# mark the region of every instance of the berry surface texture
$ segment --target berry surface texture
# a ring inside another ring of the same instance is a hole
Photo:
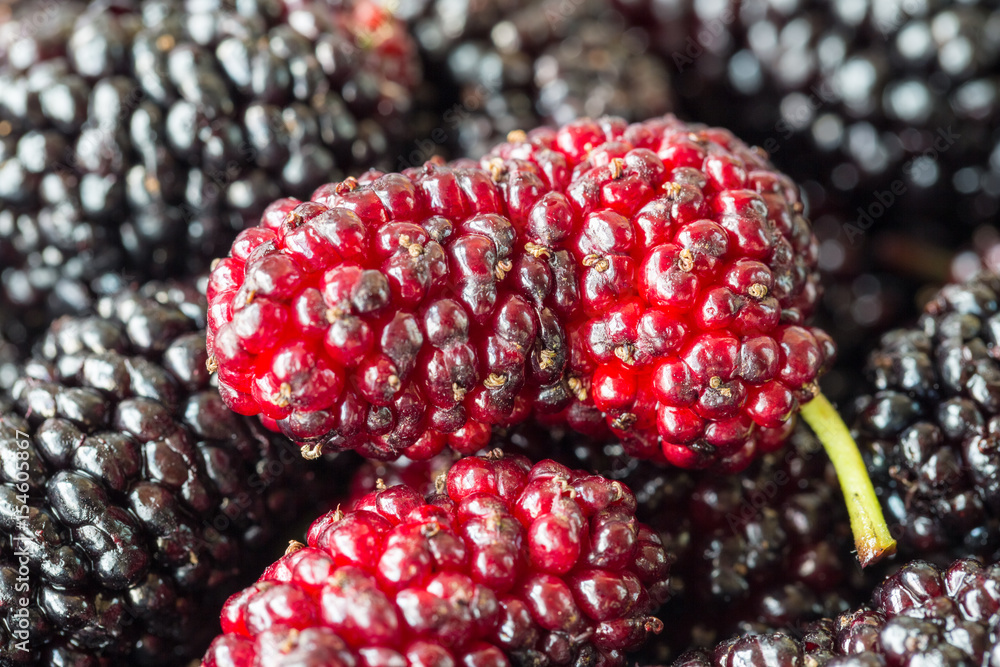
[[[592,433],[611,430],[633,455],[685,467],[738,471],[759,452],[783,444],[798,406],[815,396],[817,379],[836,354],[831,337],[807,324],[817,298],[816,245],[793,183],[726,130],[686,124],[669,116],[631,125],[612,117],[574,122],[564,127],[515,134],[478,162],[428,163],[397,174],[373,173],[320,187],[309,201],[282,199],[268,207],[258,227],[244,231],[213,271],[208,285],[210,348],[225,400],[237,412],[254,415],[314,450],[351,448],[375,457],[428,457],[446,445],[471,453],[484,444],[490,428],[532,416]]]

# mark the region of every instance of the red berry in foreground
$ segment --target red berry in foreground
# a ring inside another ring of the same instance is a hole
[[[396,174],[376,173],[319,188],[308,203],[285,198],[269,206],[260,227],[244,232],[214,269],[210,284],[210,343],[224,397],[238,412],[259,413],[315,455],[322,449],[355,449],[375,458],[428,458],[447,446],[468,454],[484,446],[491,427],[534,418],[592,433],[610,428],[634,456],[690,467],[736,470],[785,440],[799,406],[814,396],[817,378],[832,361],[835,346],[824,332],[806,326],[817,297],[816,244],[793,183],[756,152],[724,130],[685,124],[669,116],[631,125],[615,118],[577,121],[562,128],[515,134],[479,163],[465,160],[448,167],[434,162]]]
[[[322,665],[380,667],[503,667],[509,665],[623,665],[625,651],[638,647],[651,632],[660,632],[663,623],[649,615],[668,595],[668,558],[657,535],[635,519],[635,496],[620,483],[544,460],[532,467],[524,456],[490,455],[459,460],[439,480],[437,492],[424,497],[406,485],[378,489],[360,498],[349,512],[334,511],[318,519],[309,530],[307,547],[296,543],[254,585],[229,599],[222,612],[223,635],[215,639],[203,662],[208,667],[252,667],[258,665]]]

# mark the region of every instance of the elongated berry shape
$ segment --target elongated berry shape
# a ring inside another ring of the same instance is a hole
[[[319,188],[308,202],[282,199],[269,206],[259,227],[245,231],[215,268],[210,281],[210,345],[225,399],[238,412],[263,415],[265,422],[309,446],[305,450],[356,448],[369,456],[427,458],[447,444],[468,453],[484,445],[491,426],[535,418],[591,433],[611,428],[632,455],[690,467],[740,470],[759,452],[780,446],[791,429],[798,406],[814,397],[817,378],[832,360],[835,348],[828,335],[805,326],[817,298],[816,245],[793,183],[770,166],[766,159],[724,130],[685,124],[670,116],[630,125],[619,119],[581,120],[561,128],[514,134],[479,163],[428,164],[397,174],[376,173]]]
[[[440,666],[499,667],[510,665],[624,665],[624,652],[641,644],[649,633],[661,631],[663,623],[648,615],[668,596],[668,558],[657,535],[635,520],[635,496],[620,483],[544,461],[532,466],[526,458],[499,454],[461,459],[439,478],[438,491],[425,497],[409,486],[380,487],[358,500],[350,512],[329,512],[310,527],[307,546],[296,543],[253,586],[231,597],[222,611],[223,634],[214,641],[202,663],[207,667],[252,667],[258,665],[366,665],[370,667]]]
[[[854,427],[887,515],[905,554],[939,561],[962,554],[991,558],[1000,547],[1000,446],[996,435],[1000,429],[1000,362],[996,361],[1000,342],[1000,276],[988,270],[961,283],[948,284],[931,297],[915,327],[887,332],[869,355],[865,369],[870,383],[865,394],[856,400]]]

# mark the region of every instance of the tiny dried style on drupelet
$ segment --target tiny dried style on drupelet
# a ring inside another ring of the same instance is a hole
[[[662,631],[662,622],[650,615],[669,594],[669,559],[656,533],[635,520],[635,496],[620,483],[545,460],[532,466],[525,457],[494,452],[486,457],[464,457],[438,478],[437,490],[425,497],[411,487],[379,485],[346,512],[339,509],[319,518],[308,531],[308,546],[293,542],[285,556],[269,567],[255,585],[231,597],[222,611],[223,634],[214,641],[203,663],[207,667],[250,667],[302,660],[301,664],[393,666],[462,664],[471,667],[560,664],[624,666],[626,650],[638,647],[650,633]]]
[[[611,431],[631,455],[685,467],[739,472],[759,453],[782,446],[801,406],[830,450],[845,485],[862,562],[875,560],[893,547],[857,449],[835,411],[818,393],[817,378],[833,360],[836,346],[826,333],[806,326],[818,296],[817,249],[794,184],[727,130],[687,124],[667,116],[629,125],[619,118],[585,119],[557,128],[515,133],[480,161],[434,162],[396,174],[375,173],[320,187],[307,202],[286,198],[271,204],[258,227],[244,231],[213,269],[208,286],[210,362],[228,405],[301,442],[308,457],[327,449],[354,449],[373,458],[428,458],[448,446],[469,454],[485,445],[492,427],[534,418],[591,433]]]

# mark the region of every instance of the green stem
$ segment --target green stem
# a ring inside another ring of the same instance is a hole
[[[896,543],[890,534],[866,467],[855,442],[839,414],[824,395],[820,394],[802,407],[801,414],[823,445],[837,473],[848,510],[859,561],[862,567],[875,563],[896,551]]]

